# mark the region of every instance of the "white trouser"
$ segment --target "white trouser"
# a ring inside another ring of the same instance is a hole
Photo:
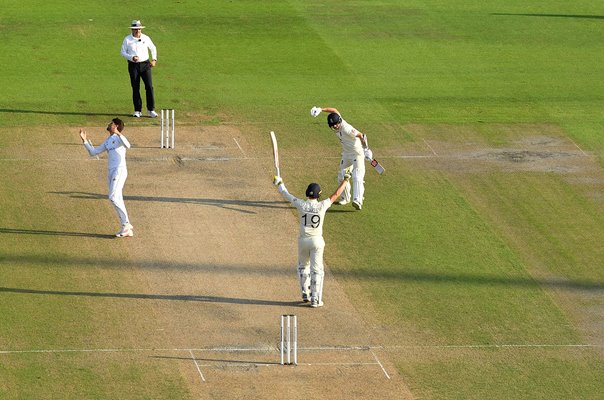
[[[353,191],[352,199],[362,205],[364,197],[364,179],[365,171],[364,156],[360,155],[342,155],[342,157],[338,174],[338,182],[341,183],[344,179],[345,169],[352,165],[353,167],[352,173]],[[351,198],[350,183],[347,183],[343,192],[340,197],[340,201],[349,202]]]
[[[320,302],[322,298],[324,270],[323,260],[323,256],[325,244],[323,237],[319,236],[303,238],[298,238],[298,275],[302,294],[310,294],[311,298],[316,298]]]
[[[127,168],[116,168],[109,170],[108,176],[109,192],[108,197],[116,210],[117,213],[120,220],[121,225],[129,224],[129,220],[128,215],[123,198],[123,189],[128,173]]]

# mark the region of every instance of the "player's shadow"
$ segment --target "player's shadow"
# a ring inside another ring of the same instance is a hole
[[[14,109],[0,108],[0,113],[32,114],[53,115],[68,115],[91,116],[95,116],[118,117],[127,117],[131,114],[109,113],[87,112],[79,111],[81,112],[69,111],[54,111],[34,110],[18,109]]]
[[[0,293],[26,294],[31,295],[54,296],[71,296],[82,297],[145,300],[170,301],[191,302],[218,303],[245,305],[272,306],[285,306],[289,307],[302,306],[308,306],[301,302],[254,299],[250,299],[215,296],[193,295],[148,294],[134,293],[96,292],[44,290],[4,287],[0,287]]]
[[[160,356],[156,355],[148,357],[156,359],[178,360],[195,361],[199,362],[201,361],[206,362],[210,362],[228,364],[251,365],[279,365],[279,362],[255,361],[248,361],[240,360],[226,359],[206,358],[208,357],[200,358],[183,357],[173,356]]]
[[[115,235],[103,234],[90,233],[84,232],[62,231],[31,229],[7,228],[0,228],[0,234],[11,234],[30,235],[53,236],[78,237],[98,238],[103,239],[115,239]]]
[[[204,272],[211,273],[221,273],[240,276],[244,279],[253,275],[265,277],[269,275],[284,278],[290,277],[291,269],[281,264],[269,264],[265,263],[260,265],[238,264],[223,264],[191,262],[178,262],[149,259],[139,259],[130,261],[123,259],[93,257],[93,258],[73,256],[67,257],[63,255],[55,256],[48,254],[0,254],[0,262],[9,263],[14,266],[45,265],[56,267],[70,266],[80,268],[100,268],[110,270],[123,270],[127,268],[149,270],[160,270],[164,272],[168,270],[200,273]]]
[[[255,214],[254,212],[243,208],[261,208],[284,209],[290,208],[285,201],[268,201],[248,200],[226,199],[196,198],[187,198],[156,196],[146,196],[128,195],[123,197],[126,202],[131,201],[168,203],[195,204],[209,206],[213,206],[248,214]],[[47,193],[68,196],[77,199],[107,199],[107,195],[85,192],[49,192]]]

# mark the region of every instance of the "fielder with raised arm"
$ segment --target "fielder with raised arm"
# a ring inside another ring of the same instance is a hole
[[[352,177],[353,187],[352,204],[355,209],[360,210],[362,209],[364,198],[364,184],[365,168],[364,159],[371,161],[373,157],[371,150],[368,148],[366,135],[356,129],[344,120],[337,109],[330,107],[323,108],[314,106],[311,110],[311,115],[316,118],[321,112],[325,112],[329,113],[327,118],[328,126],[334,130],[342,146],[342,153],[338,176],[338,181],[343,183],[345,171],[352,166]],[[348,182],[337,204],[343,205],[348,204],[351,200],[351,194],[350,185]]]
[[[87,135],[84,129],[80,128],[80,136],[86,149],[91,156],[95,156],[106,151],[108,154],[108,179],[109,191],[108,198],[116,209],[122,228],[116,235],[118,237],[133,237],[133,227],[130,223],[128,215],[123,198],[123,189],[128,173],[126,163],[126,152],[131,146],[129,142],[125,136],[121,134],[124,128],[124,123],[120,118],[115,118],[108,124],[107,129],[109,136],[100,146],[94,147],[91,142],[87,139]]]
[[[298,209],[300,220],[300,229],[298,241],[298,264],[297,269],[303,301],[310,302],[311,307],[323,307],[322,294],[323,290],[324,270],[323,258],[325,243],[323,236],[323,224],[327,210],[342,193],[347,182],[350,177],[349,173],[345,172],[344,178],[335,192],[327,199],[320,201],[321,187],[316,183],[311,183],[306,190],[307,200],[298,199],[287,191],[282,179],[278,176],[274,176],[274,183],[283,197]]]

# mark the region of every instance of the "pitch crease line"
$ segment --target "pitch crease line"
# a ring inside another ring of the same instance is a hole
[[[588,156],[588,154],[580,147],[579,146],[573,139],[569,138],[569,139],[574,145],[584,156]]]
[[[379,346],[371,348],[395,349],[416,348],[455,349],[453,348],[466,349],[496,348],[595,348],[604,347],[604,345],[592,344],[495,344],[491,345],[429,345],[389,346],[381,347]]]
[[[201,367],[210,368],[237,367],[245,368],[249,366],[264,367],[282,367],[282,365],[278,363],[255,363],[251,362],[247,363],[231,362],[222,362],[224,363],[208,364],[197,364]],[[331,363],[325,362],[318,362],[316,363],[298,363],[295,367],[316,366],[374,366],[378,365],[381,366],[380,362],[335,362]],[[389,380],[391,378],[386,374]]]
[[[374,362],[349,362],[345,363],[339,362],[330,363],[326,362],[319,362],[315,363],[299,363],[298,366],[370,366],[381,365],[381,364]]]
[[[36,349],[32,350],[0,350],[0,354],[23,354],[46,353],[100,353],[105,352],[109,353],[130,352],[148,352],[155,351],[158,349]]]
[[[422,139],[423,141],[430,150],[434,155],[434,156],[438,157],[438,155],[425,139]]]
[[[383,346],[379,345],[357,346],[339,346],[299,347],[298,350],[305,351],[371,351],[374,349],[380,350],[413,349],[429,349],[427,348],[442,349],[454,348],[465,349],[498,348],[603,348],[604,344],[491,344],[483,345],[477,344],[475,345],[399,345]],[[105,349],[41,349],[19,350],[0,350],[0,354],[23,354],[46,353],[113,353],[136,352],[169,352],[173,351],[178,352],[204,351],[213,352],[275,352],[274,348],[264,347],[231,348],[226,347],[206,348],[139,348]]]
[[[374,357],[376,361],[382,370],[387,379],[390,380],[391,378],[382,364],[373,350],[370,350],[371,353]]]
[[[237,146],[243,155],[245,156],[245,153],[239,143],[236,138],[233,137],[233,139],[235,142]]]
[[[206,381],[199,365],[194,355],[192,350],[189,350],[189,352],[195,365],[198,372],[202,381],[202,382],[206,382]]]

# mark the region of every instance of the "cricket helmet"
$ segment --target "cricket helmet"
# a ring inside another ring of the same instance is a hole
[[[333,112],[327,115],[327,122],[330,128],[332,128],[336,125],[342,122],[342,118],[341,117],[338,113]]]
[[[306,197],[314,199],[318,199],[320,197],[321,191],[320,185],[316,183],[310,183],[306,190]]]

